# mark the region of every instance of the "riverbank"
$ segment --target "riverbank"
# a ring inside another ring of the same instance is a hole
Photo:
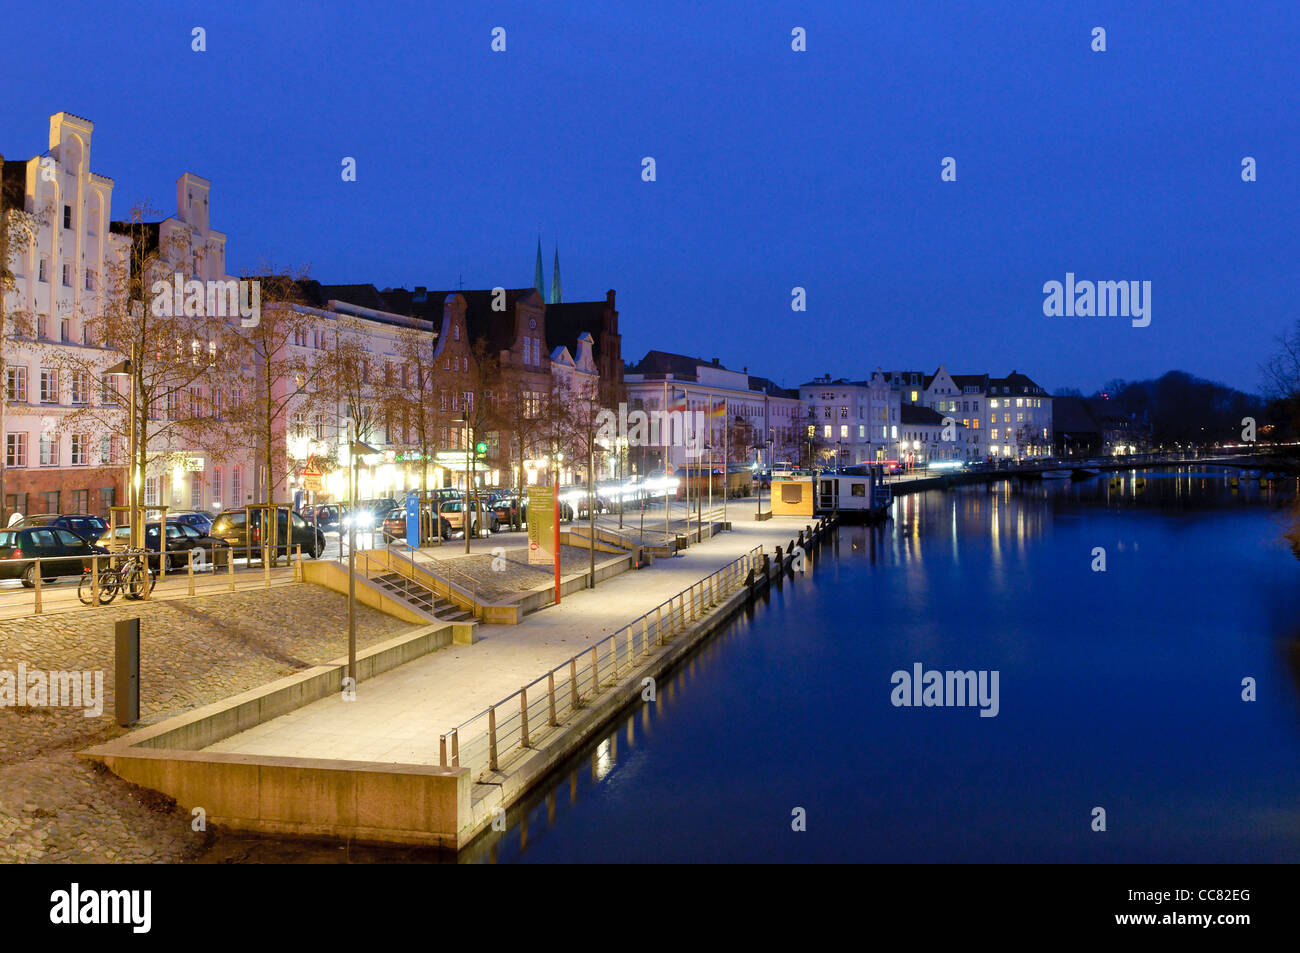
[[[184,806],[202,806],[212,823],[268,832],[393,839],[460,846],[493,805],[490,798],[475,797],[476,780],[467,767],[442,766],[441,735],[566,659],[590,649],[640,615],[685,590],[698,589],[699,583],[757,548],[787,547],[804,526],[795,521],[733,520],[732,531],[703,541],[675,558],[657,560],[652,568],[624,575],[574,595],[515,626],[480,626],[480,641],[474,646],[450,645],[411,660],[409,648],[392,644],[378,649],[405,664],[384,663],[377,676],[360,681],[355,702],[341,704],[337,690],[323,690],[315,701],[267,721],[256,716],[263,703],[250,695],[230,702],[240,706],[238,718],[214,712],[215,724],[247,727],[246,732],[187,724],[174,731],[164,724],[150,727],[146,745],[128,737],[85,753],[131,780],[174,796]],[[266,687],[280,708],[310,683],[337,677],[337,669],[296,677],[293,685]],[[171,738],[209,738],[198,750],[168,749]],[[304,802],[302,783],[314,785],[314,796]],[[590,718],[589,705],[577,717]]]

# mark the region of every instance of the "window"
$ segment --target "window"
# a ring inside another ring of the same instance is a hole
[[[849,439],[849,429],[847,425],[840,425],[840,439]]]
[[[59,443],[57,438],[50,434],[42,434],[40,440],[40,467],[57,467],[59,463]]]
[[[5,498],[6,509],[12,513],[20,513],[25,514],[27,511],[27,493],[20,493],[18,494],[7,494]]]
[[[110,512],[110,508],[115,504],[115,487],[100,488],[100,513],[105,516]]]
[[[832,425],[824,425],[824,438],[829,440],[832,436]]]
[[[39,260],[38,271],[38,280],[42,283],[48,283],[48,259],[43,257]]]
[[[69,288],[73,287],[72,280],[72,267],[71,263],[66,262],[63,264],[62,275],[62,285]]]
[[[65,204],[63,207],[63,229],[72,229],[72,211],[71,206]]]
[[[858,425],[858,439],[865,439],[865,425]]]
[[[40,399],[42,403],[59,403],[58,369],[42,367],[41,372],[41,378]]]
[[[96,272],[88,268],[85,273],[85,290],[90,291],[94,291],[96,282]]]
[[[89,489],[73,490],[72,508],[72,512],[76,514],[84,515],[89,513]]]
[[[7,396],[10,401],[27,402],[27,369],[24,365],[7,368]]]
[[[222,478],[223,476],[222,467],[216,466],[213,471],[212,484],[212,495],[213,503],[216,504],[220,502],[222,494]]]
[[[242,472],[242,465],[237,465],[232,467],[231,478],[231,505],[240,507],[243,503]]]
[[[73,372],[72,379],[71,398],[72,404],[85,404],[89,402],[90,396],[90,379],[88,374],[81,371]]]
[[[89,465],[89,435],[85,434],[71,434],[71,466],[85,466]]]
[[[991,439],[995,442],[998,438],[998,429],[991,429]]]
[[[161,485],[162,481],[161,476],[146,476],[145,480],[144,495],[144,506],[156,506],[160,505],[161,493]]]
[[[27,467],[27,433],[11,433],[6,435],[6,467]]]
[[[54,490],[41,493],[45,506],[45,512],[50,513],[60,513],[60,491]],[[50,537],[48,544],[43,539],[38,539],[39,544],[53,546],[53,534],[48,531],[35,531],[32,536],[46,536]]]
[[[63,342],[71,342],[71,318],[67,316],[60,317],[60,340]]]
[[[190,509],[202,509],[203,497],[203,482],[198,472],[191,474],[191,484]]]

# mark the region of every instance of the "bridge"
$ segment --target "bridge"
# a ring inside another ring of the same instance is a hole
[[[1041,479],[1044,473],[1066,471],[1078,476],[1135,469],[1181,468],[1189,465],[1232,468],[1279,475],[1285,477],[1300,477],[1300,456],[1289,455],[1274,448],[1261,448],[1257,451],[1209,452],[1192,451],[1155,453],[1095,458],[1052,458],[1039,461],[1014,463],[1006,462],[983,463],[945,471],[926,470],[887,478],[886,482],[894,488],[895,494],[917,492],[933,488],[1013,478],[1024,480]]]

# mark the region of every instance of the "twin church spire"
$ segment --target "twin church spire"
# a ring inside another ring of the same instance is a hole
[[[541,243],[539,234],[537,247],[535,269],[535,288],[544,301],[550,304],[558,304],[562,302],[560,268],[558,254],[558,244],[555,252],[551,293],[548,300],[546,295],[544,279]]]

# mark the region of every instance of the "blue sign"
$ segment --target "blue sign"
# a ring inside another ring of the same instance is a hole
[[[406,498],[406,539],[411,548],[418,548],[420,544],[419,508],[418,494],[414,491],[409,491]]]

